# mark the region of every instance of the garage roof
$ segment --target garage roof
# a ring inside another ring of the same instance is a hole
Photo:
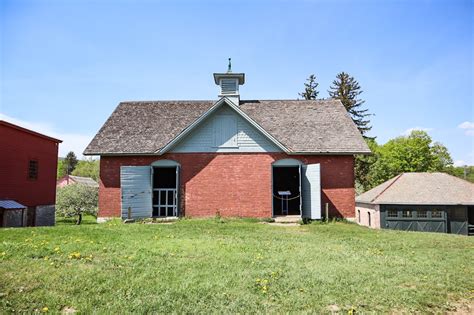
[[[474,205],[474,184],[462,179],[443,173],[436,172],[434,173],[403,173],[362,194],[356,198],[356,202],[360,203],[379,204],[399,204],[422,205]]]

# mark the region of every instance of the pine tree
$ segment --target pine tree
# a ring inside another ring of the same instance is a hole
[[[304,83],[304,91],[298,94],[307,100],[315,100],[320,92],[316,90],[319,84],[319,83],[316,82],[316,76],[312,73],[308,78],[306,83]]]
[[[342,72],[336,75],[336,80],[333,81],[333,84],[328,91],[330,97],[340,100],[345,107],[354,122],[363,136],[371,129],[370,122],[371,121],[367,118],[372,115],[368,113],[368,109],[362,109],[361,107],[365,102],[364,100],[358,99],[359,95],[363,92],[358,82],[351,76],[344,72]]]
[[[66,169],[66,174],[69,175],[73,172],[78,162],[77,158],[73,151],[70,151],[66,156],[63,162]]]

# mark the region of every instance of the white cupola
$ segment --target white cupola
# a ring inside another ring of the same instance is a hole
[[[239,93],[239,85],[243,85],[245,82],[245,73],[232,73],[231,64],[231,58],[229,58],[228,69],[226,73],[213,73],[215,84],[220,86],[220,92],[219,97],[226,97],[230,100],[236,105],[239,105],[240,96]]]

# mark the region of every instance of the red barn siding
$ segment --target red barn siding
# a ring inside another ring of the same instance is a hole
[[[167,159],[174,160],[181,164],[180,186],[181,192],[181,208],[186,216],[214,216],[218,210],[224,216],[261,217],[272,217],[272,209],[271,164],[276,160],[287,158],[298,159],[306,164],[315,163],[321,163],[321,174],[322,200],[323,204],[329,203],[330,216],[349,217],[355,217],[354,162],[353,156],[289,156],[284,153],[259,153],[237,154],[207,153],[183,153],[179,154],[166,154],[162,156],[102,156],[100,162],[99,217],[119,217],[121,213],[120,174],[120,166],[132,166],[149,165],[153,162],[160,159]]]
[[[43,136],[4,122],[0,122],[0,146],[1,150],[0,159],[0,199],[12,199],[26,206],[49,205],[55,205],[56,181],[58,150],[58,140]],[[37,180],[28,180],[28,170],[29,160],[34,160],[38,161],[38,176]]]

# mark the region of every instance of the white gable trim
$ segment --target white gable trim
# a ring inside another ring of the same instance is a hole
[[[259,125],[244,112],[236,105],[230,100],[226,97],[222,97],[210,108],[202,115],[177,136],[161,149],[156,152],[160,155],[166,153],[172,148],[179,142],[188,135],[208,117],[224,104],[228,105],[231,108],[245,120],[254,127],[260,132],[269,140],[283,151],[289,153],[290,151],[283,145]]]

